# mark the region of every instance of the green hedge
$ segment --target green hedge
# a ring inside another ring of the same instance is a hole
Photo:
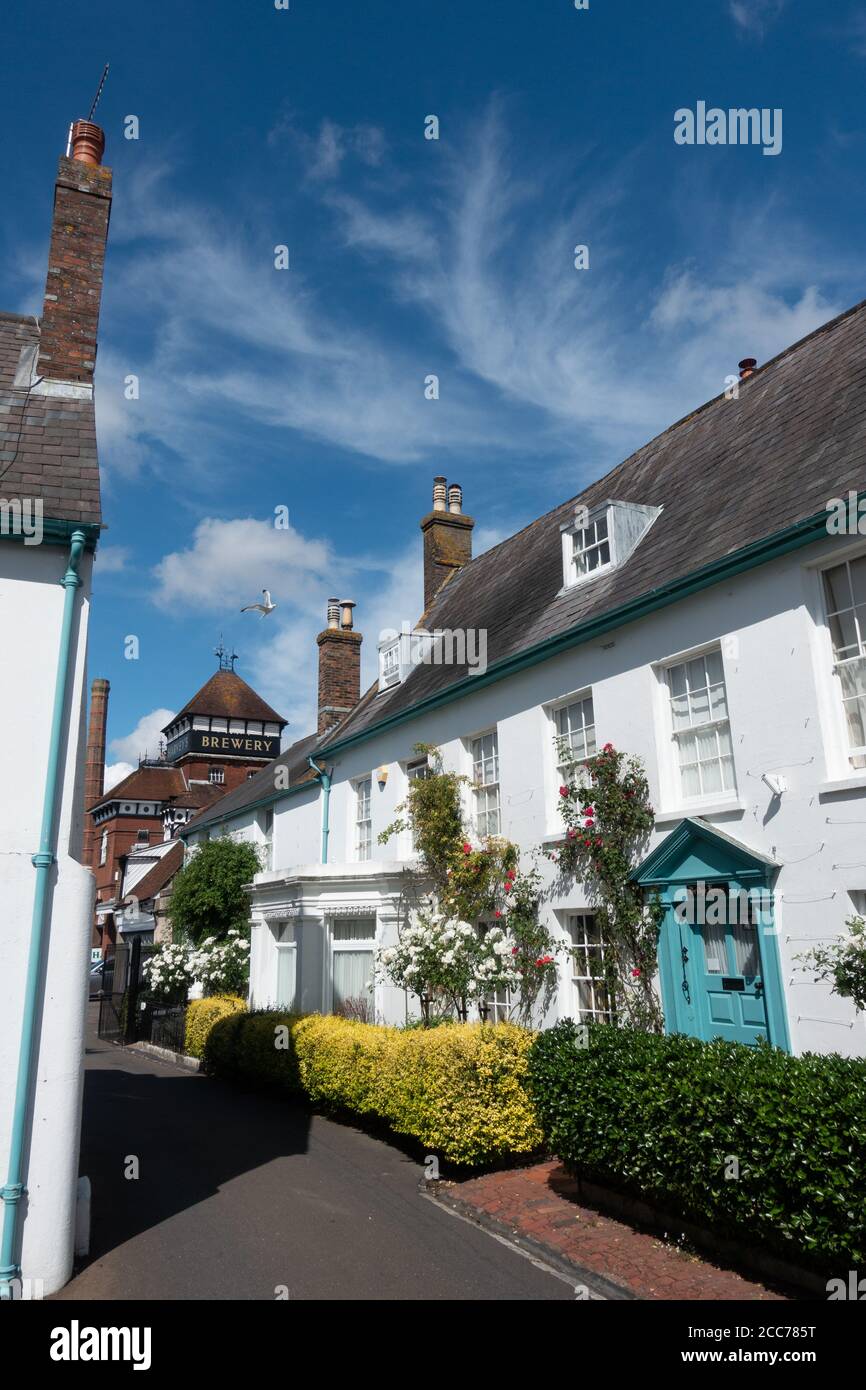
[[[219,1019],[240,1012],[246,1012],[246,1000],[237,995],[223,994],[190,1001],[186,1010],[184,1050],[189,1055],[196,1058],[202,1058],[206,1042],[210,1032]]]
[[[531,1156],[542,1140],[526,1087],[526,1075],[533,1034],[512,1024],[454,1024],[430,1030],[404,1030],[318,1015],[299,1017],[273,1010],[227,1017],[213,1026],[204,1049],[208,1071],[231,1079],[274,1086],[303,1095],[327,1108],[385,1121],[395,1133],[410,1136],[445,1161],[470,1166],[487,1164],[517,1155]],[[275,1045],[288,1038],[288,1049]]]
[[[680,1035],[654,1036],[603,1025],[589,1027],[589,1045],[582,1048],[576,1026],[567,1019],[536,1039],[530,1056],[529,1085],[548,1144],[574,1174],[608,1185],[727,1235],[817,1263],[863,1262],[866,1248],[866,1062],[833,1055],[793,1057],[765,1045],[753,1048],[718,1040],[706,1043]],[[739,1161],[739,1178],[725,1178],[730,1155]]]

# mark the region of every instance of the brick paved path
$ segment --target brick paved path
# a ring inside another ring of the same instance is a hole
[[[576,1183],[556,1160],[526,1168],[487,1175],[450,1186],[442,1195],[457,1202],[466,1214],[478,1213],[513,1238],[522,1236],[587,1270],[592,1271],[641,1299],[734,1300],[785,1300],[788,1295],[679,1249],[579,1201]]]

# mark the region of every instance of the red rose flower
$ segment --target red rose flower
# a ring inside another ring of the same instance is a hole
[[[573,829],[569,829],[567,832],[567,839],[571,840],[576,837],[576,831]]]
[[[471,853],[471,847],[469,843],[465,842],[462,847],[464,855],[467,855]]]
[[[502,914],[500,910],[496,910],[495,913],[495,917],[497,918],[501,918]]]
[[[636,978],[640,976],[641,972],[639,969],[633,969],[631,972],[632,976]]]
[[[569,792],[568,786],[560,786],[559,791],[560,796],[564,798],[568,796]]]
[[[504,887],[504,891],[509,894],[512,890],[512,886],[510,882],[506,881]]]

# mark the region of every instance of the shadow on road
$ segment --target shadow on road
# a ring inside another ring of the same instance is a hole
[[[80,1171],[92,1180],[92,1225],[89,1264],[136,1235],[205,1200],[232,1178],[263,1166],[280,1157],[307,1152],[310,1120],[304,1109],[281,1097],[246,1093],[217,1080],[173,1071],[156,1062],[153,1070],[141,1071],[137,1058],[131,1067],[124,1067],[125,1052],[99,1048],[105,1055],[103,1065],[91,1066],[86,1071]]]

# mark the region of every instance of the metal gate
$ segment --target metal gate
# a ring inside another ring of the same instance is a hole
[[[138,996],[142,987],[142,941],[135,936],[130,942],[120,939],[106,959],[103,975],[103,986],[99,1009],[98,1037],[111,1041],[126,1043],[134,1040]]]
[[[139,1041],[151,1042],[178,1052],[183,1051],[186,1008],[184,1003],[167,1004],[149,997],[143,970],[147,960],[158,948],[151,942],[143,942],[139,935],[129,940],[120,939],[106,960],[103,976],[103,991],[99,1005],[98,1034],[100,1038],[123,1044]]]

